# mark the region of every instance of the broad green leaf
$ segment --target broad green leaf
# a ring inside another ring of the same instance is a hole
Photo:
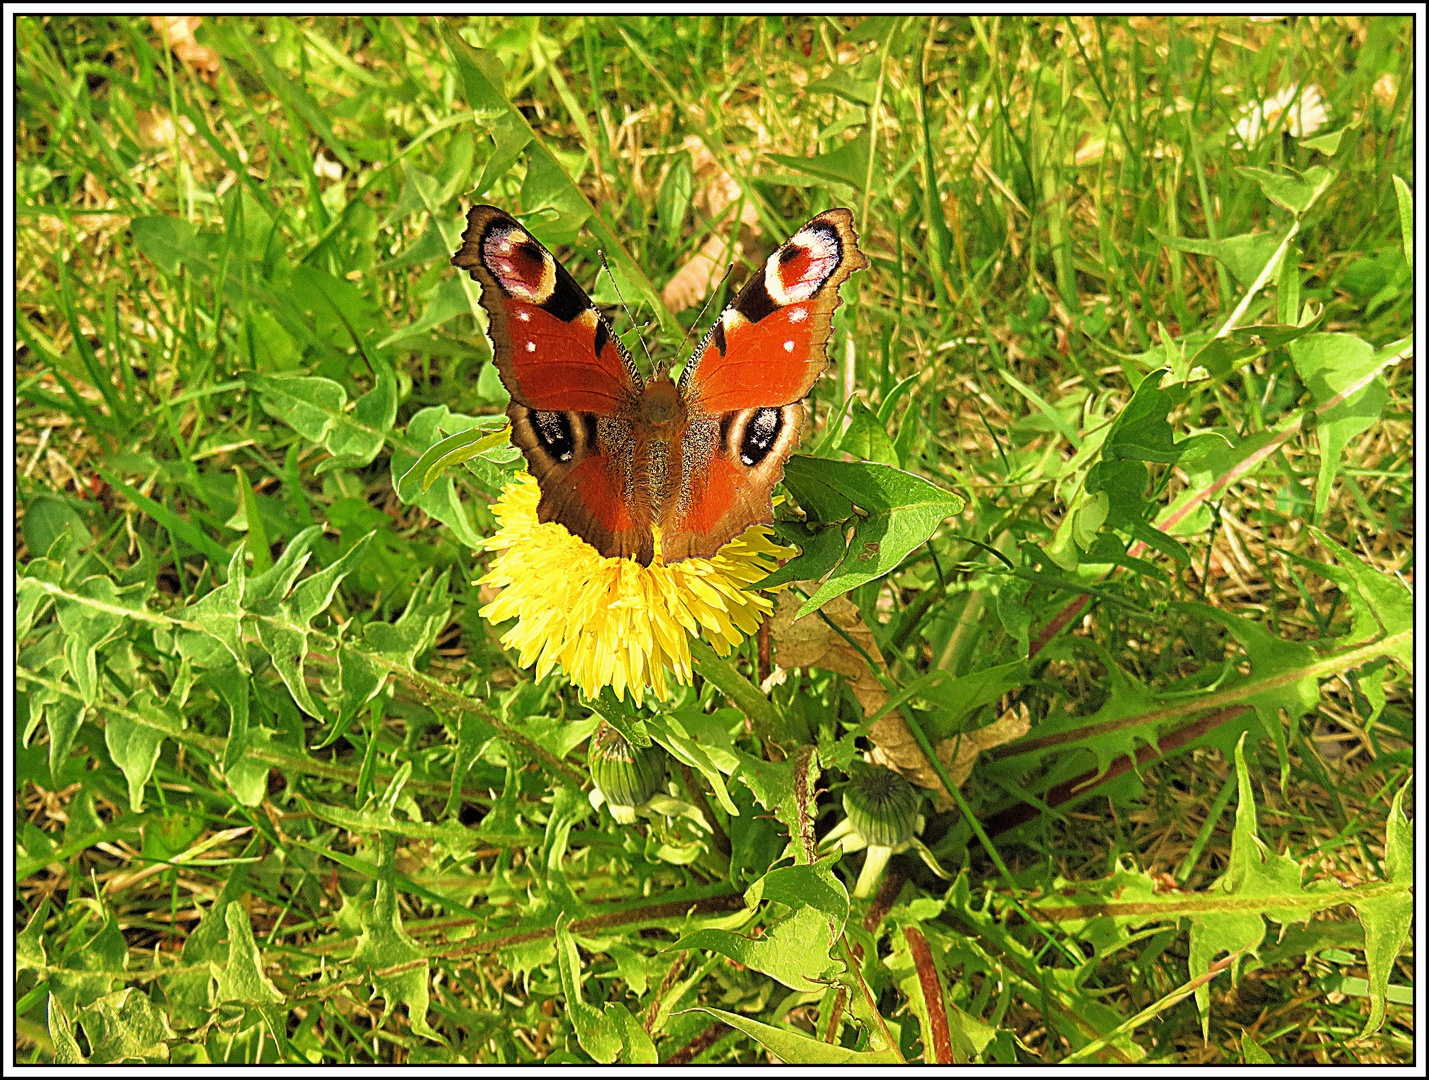
[[[1177,442],[1168,418],[1174,406],[1172,395],[1159,387],[1159,382],[1166,373],[1163,369],[1152,372],[1141,382],[1132,398],[1117,416],[1103,443],[1102,456],[1109,461],[1132,460],[1165,463],[1175,463],[1193,447],[1225,442],[1218,434],[1207,433]]]
[[[896,468],[899,463],[892,441],[887,435],[885,423],[871,410],[861,402],[855,401],[849,413],[850,424],[839,441],[839,449],[859,459],[879,462]]]
[[[750,937],[718,929],[702,929],[683,935],[670,948],[678,950],[705,949],[719,953],[736,962],[771,976],[784,985],[800,992],[818,992],[827,988],[839,967],[830,954],[837,938],[827,916],[816,908],[797,908],[792,914],[764,930],[761,936]]]
[[[1175,250],[1207,255],[1222,261],[1241,286],[1249,286],[1257,280],[1280,248],[1286,237],[1285,233],[1267,233],[1243,234],[1218,240],[1202,240],[1153,233],[1158,241]]]
[[[843,885],[833,873],[831,867],[838,860],[836,855],[812,864],[777,867],[752,884],[745,894],[746,903],[752,906],[764,901],[775,901],[793,908],[810,907],[820,912],[829,919],[837,936],[842,930],[848,915],[849,905],[848,895]]]
[[[338,646],[339,689],[336,723],[330,731],[317,740],[315,746],[325,746],[345,730],[346,722],[378,694],[391,672],[391,665],[411,670],[418,655],[432,647],[436,637],[449,621],[452,601],[449,589],[450,571],[444,571],[430,587],[428,570],[414,587],[405,609],[395,623],[371,622],[356,628],[359,639],[345,638]]]
[[[319,464],[314,473],[319,474],[338,468],[359,468],[370,464],[382,448],[395,418],[397,406],[397,382],[390,369],[384,368],[379,371],[374,388],[357,400],[351,413],[345,413],[339,418],[325,444],[333,457]]]
[[[757,800],[787,827],[792,854],[798,864],[810,864],[815,861],[813,819],[817,812],[817,783],[820,773],[818,755],[813,746],[799,746],[790,759],[780,762],[770,762],[737,750],[733,751],[740,764],[735,776],[752,792]]]
[[[873,125],[867,125],[859,134],[836,149],[828,153],[810,156],[765,154],[770,160],[801,173],[850,185],[856,191],[863,191],[870,177],[870,159],[873,143]],[[873,174],[876,179],[884,175],[876,169]]]
[[[1276,747],[1281,769],[1281,790],[1285,792],[1289,776],[1289,763],[1285,724],[1281,717],[1282,709],[1292,726],[1318,706],[1320,699],[1318,678],[1307,672],[1319,657],[1307,646],[1275,637],[1262,624],[1238,617],[1207,604],[1175,605],[1189,614],[1200,613],[1207,619],[1225,626],[1244,648],[1251,665],[1250,676],[1229,678],[1224,686],[1236,686],[1243,682],[1272,684],[1264,691],[1247,696],[1242,700],[1254,708],[1263,731],[1271,738]]]
[[[468,282],[457,278],[445,278],[435,284],[426,295],[426,302],[421,315],[413,322],[391,333],[379,342],[379,347],[389,347],[408,338],[426,334],[457,316],[471,312],[471,300],[468,294]]]
[[[165,1041],[176,1037],[163,1012],[159,1011],[146,993],[136,988],[126,988],[98,999],[80,1014],[79,1019],[83,1026],[91,1048],[90,1063],[149,1062],[169,1062],[169,1048]]]
[[[341,419],[347,400],[347,392],[341,385],[326,378],[295,375],[272,376],[250,375],[246,380],[266,412],[295,430],[309,442],[322,444],[331,429]]]
[[[1253,167],[1242,167],[1237,171],[1257,181],[1266,196],[1277,205],[1299,216],[1304,214],[1333,181],[1337,175],[1336,171],[1322,166],[1312,166],[1300,177]]]
[[[1340,394],[1385,363],[1370,344],[1352,335],[1336,333],[1316,333],[1291,343],[1289,349],[1297,371],[1321,408],[1317,417],[1316,431],[1320,449],[1320,464],[1316,490],[1315,521],[1323,522],[1340,464],[1341,453],[1351,440],[1380,421],[1390,394],[1380,378],[1341,400],[1334,401]]]
[[[871,462],[853,463],[795,455],[786,466],[785,482],[802,506],[820,502],[827,504],[851,501],[864,513],[854,517],[854,532],[843,559],[828,580],[800,607],[798,618],[810,613],[832,598],[892,571],[914,549],[926,541],[947,517],[962,512],[964,500],[909,472]]]

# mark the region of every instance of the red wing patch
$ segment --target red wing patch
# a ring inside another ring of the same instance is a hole
[[[680,384],[688,401],[703,414],[718,414],[738,409],[781,406],[803,398],[826,367],[832,314],[840,302],[838,287],[856,270],[869,264],[857,245],[848,209],[835,209],[815,217],[775,252],[723,313],[686,368]]]
[[[642,382],[629,357],[589,299],[564,268],[514,218],[493,206],[475,206],[469,213],[462,246],[452,258],[452,263],[467,270],[482,287],[480,302],[487,312],[497,370],[514,401],[536,410],[589,412],[609,416],[638,398]]]

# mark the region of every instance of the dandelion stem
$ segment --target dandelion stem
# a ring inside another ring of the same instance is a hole
[[[853,898],[866,899],[874,895],[882,878],[893,850],[889,847],[869,846],[866,853],[866,857],[853,892]]]

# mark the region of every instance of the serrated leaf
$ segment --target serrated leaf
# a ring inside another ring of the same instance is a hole
[[[1282,709],[1292,725],[1317,707],[1320,701],[1319,680],[1310,670],[1319,657],[1308,646],[1278,638],[1259,624],[1230,614],[1210,605],[1184,604],[1176,606],[1189,613],[1198,612],[1208,619],[1225,626],[1244,648],[1252,666],[1249,678],[1226,680],[1230,687],[1245,681],[1275,683],[1265,691],[1247,696],[1242,700],[1254,708],[1262,728],[1276,746],[1281,772],[1281,790],[1285,792],[1289,776],[1289,761],[1285,725],[1281,718]]]
[[[111,757],[123,773],[128,784],[130,809],[136,812],[142,809],[144,787],[158,759],[160,747],[166,736],[164,732],[130,717],[127,713],[116,710],[107,715],[105,730],[105,741]],[[163,715],[151,691],[142,690],[130,701],[130,709],[143,715],[150,713]]]
[[[87,1060],[84,1056],[78,1043],[73,1023],[58,996],[52,992],[47,999],[48,1032],[54,1045],[54,1061],[58,1065],[88,1064]]]
[[[317,741],[316,746],[326,746],[345,729],[346,724],[359,710],[376,696],[385,682],[391,665],[412,669],[417,656],[431,647],[450,618],[452,602],[449,590],[450,571],[445,571],[429,586],[430,571],[426,571],[414,587],[406,607],[395,623],[373,622],[361,626],[359,642],[345,639],[338,646],[339,690],[337,697],[337,715],[334,727]]]
[[[858,1066],[898,1064],[902,1061],[894,1050],[872,1051],[857,1051],[817,1039],[796,1030],[766,1024],[742,1015],[706,1006],[697,1006],[693,1011],[704,1012],[749,1036],[786,1064],[821,1065],[854,1065]]]
[[[1386,832],[1386,868],[1391,882],[1402,887],[1402,891],[1393,896],[1358,902],[1354,905],[1365,930],[1365,957],[1371,1001],[1371,1013],[1360,1036],[1372,1034],[1382,1026],[1386,1010],[1390,975],[1409,935],[1414,914],[1414,864],[1413,829],[1403,812],[1403,799],[1410,786],[1406,780],[1392,800]]]
[[[125,623],[124,617],[104,609],[99,604],[120,606],[120,593],[111,578],[95,575],[81,582],[73,591],[80,597],[96,601],[95,605],[78,603],[67,598],[56,598],[56,618],[64,637],[64,653],[68,673],[82,695],[85,704],[92,705],[97,701],[99,687],[97,661],[99,648],[119,634]]]
[[[803,864],[813,863],[815,859],[812,816],[817,810],[815,788],[820,772],[817,752],[813,746],[799,746],[792,758],[782,762],[772,762],[735,750],[740,765],[735,777],[749,789],[759,803],[772,813],[788,828],[791,846],[796,862]]]
[[[243,640],[242,626],[246,586],[244,556],[241,549],[228,561],[228,578],[226,582],[183,610],[184,620],[197,630],[181,630],[176,635],[176,644],[181,654],[200,667],[224,667],[232,664],[245,674],[250,672]],[[222,647],[221,653],[201,636],[206,635]],[[267,573],[272,574],[277,570],[276,566]]]
[[[304,671],[308,635],[313,618],[328,606],[340,581],[360,563],[376,531],[367,534],[336,562],[296,586],[286,601],[278,604],[273,612],[256,618],[259,638],[270,654],[274,667],[297,703],[311,716],[322,718],[326,715],[313,700],[307,686]]]
[[[1209,972],[1212,959],[1220,952],[1257,954],[1266,933],[1265,915],[1284,925],[1306,921],[1322,904],[1315,892],[1325,892],[1323,888],[1307,890],[1302,887],[1303,869],[1294,859],[1273,852],[1259,839],[1253,790],[1245,760],[1243,732],[1235,748],[1235,760],[1239,795],[1228,870],[1207,890],[1208,894],[1226,894],[1245,901],[1245,909],[1191,916],[1189,969],[1193,980]],[[1203,1036],[1209,1038],[1209,986],[1203,983],[1195,988],[1195,997],[1202,1021]],[[1240,956],[1232,966],[1232,979],[1236,978],[1244,957]]]
[[[91,1047],[90,1063],[115,1063],[131,1061],[169,1062],[169,1050],[166,1040],[176,1038],[165,1017],[155,1006],[147,994],[136,988],[128,988],[105,996],[92,1003],[79,1017]]]
[[[373,903],[363,909],[362,930],[352,956],[352,964],[355,969],[368,971],[374,990],[383,995],[389,1014],[400,1003],[405,1005],[412,1031],[422,1036],[444,1044],[445,1040],[430,1026],[428,1020],[430,964],[424,950],[404,931],[396,890],[386,877],[379,877]],[[383,838],[384,863],[390,863],[390,854],[394,847],[390,838]]]

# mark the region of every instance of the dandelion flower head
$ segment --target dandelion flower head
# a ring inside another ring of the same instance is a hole
[[[638,704],[649,686],[660,700],[668,697],[667,670],[679,684],[692,681],[689,635],[703,634],[719,655],[726,655],[759,625],[773,603],[745,587],[777,569],[778,561],[796,553],[773,542],[766,526],[754,526],[724,546],[711,558],[690,558],[665,566],[657,558],[647,567],[627,558],[607,558],[559,524],[538,522],[539,487],[534,479],[524,474],[506,488],[493,509],[501,528],[484,546],[500,553],[480,583],[500,587],[500,596],[480,609],[481,616],[493,623],[517,620],[501,637],[502,645],[518,651],[521,666],[534,666],[538,680],[558,665],[588,698],[609,685],[622,699],[627,687]]]

